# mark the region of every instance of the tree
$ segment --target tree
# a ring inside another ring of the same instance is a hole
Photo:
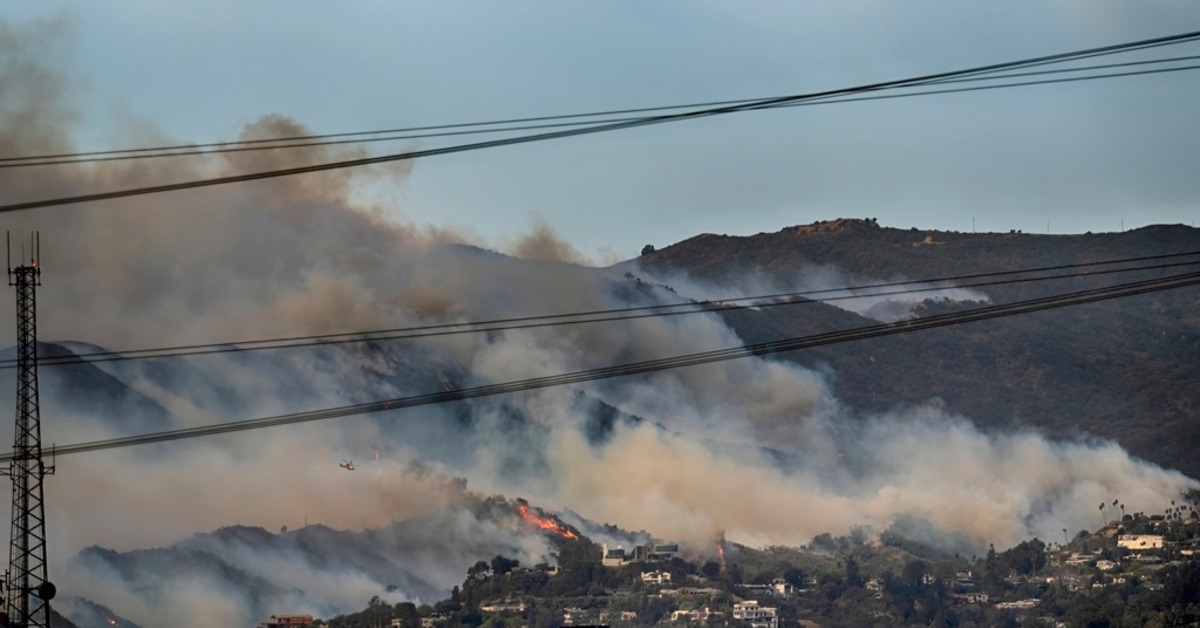
[[[846,564],[846,585],[850,587],[861,588],[865,583],[861,575],[858,563],[853,557],[848,557]]]
[[[647,255],[656,251],[655,247],[651,244],[648,244],[643,247],[641,251],[641,255]]]
[[[793,567],[784,572],[783,579],[788,583],[797,589],[804,588],[807,583],[807,574],[801,569],[797,567]]]
[[[993,544],[989,544],[989,550],[986,556],[983,577],[983,583],[986,588],[990,589],[996,587],[999,583],[1002,577],[998,556]]]
[[[467,574],[468,578],[466,584],[472,584],[481,582],[487,579],[491,574],[491,568],[487,562],[481,560],[476,562],[473,566],[468,569]]]
[[[456,584],[452,589],[450,598],[437,602],[434,606],[434,611],[438,613],[451,613],[460,611],[462,609],[461,598],[461,590]]]
[[[815,550],[828,551],[838,551],[838,546],[831,534],[826,532],[817,535],[809,542],[809,547]]]
[[[507,574],[519,566],[519,561],[515,559],[508,559],[498,555],[491,560],[491,570],[494,575],[499,576]]]
[[[903,580],[910,592],[916,592],[924,587],[924,577],[927,572],[927,565],[924,561],[918,560],[911,560],[906,563],[903,569]]]
[[[420,624],[420,615],[415,604],[411,602],[402,602],[395,605],[394,610],[394,616],[400,620],[401,628],[417,628]]]

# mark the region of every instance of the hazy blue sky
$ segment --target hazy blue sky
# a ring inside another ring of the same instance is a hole
[[[39,17],[65,17],[68,28],[60,53],[46,60],[73,77],[81,148],[123,145],[131,121],[155,126],[172,137],[197,143],[232,138],[241,125],[269,112],[289,115],[323,133],[807,92],[1200,29],[1200,1],[1012,0],[1001,2],[939,2],[892,0],[808,2],[625,1],[399,2],[109,0],[105,2],[10,2],[0,5],[0,16],[17,27]],[[1199,71],[1151,77],[767,112],[422,160],[395,198],[396,212],[413,222],[470,227],[494,242],[524,231],[539,215],[588,256],[605,247],[629,257],[648,242],[661,246],[703,232],[749,234],[838,216],[875,217],[888,226],[965,230],[1024,231],[1109,231],[1159,222],[1194,223],[1200,191]],[[1200,54],[1200,44],[1144,53],[1142,58]]]

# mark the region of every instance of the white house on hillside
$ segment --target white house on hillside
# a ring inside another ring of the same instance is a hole
[[[641,578],[643,583],[661,585],[671,583],[671,575],[669,572],[655,571],[641,573]]]
[[[777,609],[772,607],[763,607],[755,600],[748,600],[733,604],[732,614],[734,619],[746,621],[754,628],[778,628]]]
[[[1134,551],[1142,551],[1163,548],[1163,535],[1120,535],[1118,538],[1118,545],[1120,548],[1127,549]]]

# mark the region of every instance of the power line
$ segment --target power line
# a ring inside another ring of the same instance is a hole
[[[603,120],[536,124],[416,134],[394,135],[361,139],[342,139],[289,143],[274,145],[260,145],[200,150],[165,152],[144,152],[96,157],[70,157],[37,161],[15,161],[24,158],[10,158],[14,161],[7,163],[0,159],[0,169],[8,168],[133,160],[169,157],[200,156],[232,153],[370,143],[416,139],[422,139],[549,129],[568,127],[578,127],[605,123],[631,121],[639,118],[612,118]]]
[[[1200,284],[1200,271],[1027,300],[911,320],[741,346],[555,375],[323,409],[124,437],[84,442],[53,448],[54,455],[68,455],[282,426],[384,411],[501,395],[712,363],[747,357],[755,357],[852,341],[914,332],[1156,292]],[[0,462],[13,460],[14,453],[0,454]]]
[[[525,131],[631,121],[639,118],[610,117],[619,114],[699,108],[709,106],[751,103],[764,98],[756,98],[615,110],[604,112],[569,114],[484,122],[447,124],[384,130],[349,132],[198,144],[80,152],[30,156],[0,157],[0,168],[10,168],[133,160],[169,157],[202,156],[219,154],[356,144]],[[996,84],[981,88],[940,90],[862,98],[836,98],[785,105],[778,108],[946,94],[961,92],[1126,77],[1196,69],[1200,66],[1192,65],[1133,72],[1101,74],[1069,79]],[[1013,78],[1177,62],[1200,59],[1200,55],[1186,56],[1006,74],[977,76],[924,83],[939,85],[984,81],[997,81]],[[578,119],[572,122],[525,124],[521,122]],[[912,86],[905,86],[892,89],[906,89]],[[585,121],[579,118],[600,118]],[[473,127],[467,130],[448,130]]]
[[[429,338],[474,333],[488,333],[559,326],[621,321],[672,316],[822,303],[876,297],[923,293],[952,289],[964,289],[1061,279],[1070,279],[1118,273],[1196,266],[1200,261],[1188,262],[1014,279],[985,281],[952,286],[936,286],[880,292],[849,294],[812,299],[806,297],[813,294],[854,290],[867,290],[885,287],[890,284],[748,297],[720,301],[688,302],[597,311],[594,315],[578,313],[522,317],[489,321],[440,324],[413,327],[246,341],[238,343],[217,343],[124,351],[103,351],[65,356],[50,356],[39,362],[40,366],[55,366],[88,363],[207,355],[386,341]],[[0,370],[13,368],[10,360],[0,361]],[[769,299],[805,299],[757,302]],[[913,282],[899,282],[893,285]]]
[[[733,311],[925,293],[953,289],[966,289],[1061,279],[1071,279],[1131,272],[1172,269],[1200,264],[1200,260],[1176,263],[1096,270],[1086,272],[1004,279],[998,277],[1200,255],[1199,251],[1018,270],[1014,270],[818,290],[780,293],[715,300],[695,301],[545,315],[535,315],[498,319],[313,335],[128,350],[109,350],[39,358],[39,366],[46,367],[91,363],[207,355],[428,338],[474,333],[485,333],[696,314],[717,314]],[[935,285],[906,289],[902,286],[934,284],[985,278],[990,280],[951,286]],[[16,360],[0,360],[0,370],[15,368]],[[898,287],[902,289],[879,292],[870,291]]]
[[[940,85],[985,80],[999,80],[1024,77],[1087,71],[1169,63],[1184,61],[1192,61],[1200,59],[1200,55],[1183,56],[1146,60],[1131,61],[1058,69],[1008,73],[978,77],[974,77],[958,79],[949,79],[932,83]]]
[[[968,87],[859,97],[845,97],[829,100],[780,105],[772,108],[782,108],[883,100],[994,90],[1008,88],[1081,82],[1107,78],[1119,78],[1160,74],[1200,69],[1200,65],[1183,66],[1078,77],[1070,77]],[[946,84],[971,81],[975,79],[964,79],[960,81],[946,81],[935,84]],[[1010,77],[1020,76],[1020,74],[1014,74]],[[1039,73],[1029,73],[1028,75],[1041,74]]]
[[[572,137],[754,110],[768,109],[788,104],[933,83],[950,79],[1009,70],[1137,49],[1151,46],[1172,45],[1200,39],[1200,31],[1016,61],[845,88],[759,100],[680,113],[646,117],[620,122],[604,123],[583,127],[437,148],[273,170],[96,193],[31,201],[0,206],[0,213],[176,191],[378,164],[411,159]]]

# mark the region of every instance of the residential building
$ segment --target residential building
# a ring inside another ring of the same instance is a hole
[[[1085,565],[1092,561],[1094,557],[1092,555],[1084,553],[1072,553],[1069,558],[1064,562],[1068,565],[1072,565],[1076,566]]]
[[[504,600],[500,601],[493,601],[480,605],[480,611],[492,613],[501,612],[524,612],[526,609],[526,604],[521,600]]]
[[[733,604],[732,615],[734,619],[748,622],[752,628],[778,628],[778,622],[777,609],[773,607],[763,607],[755,600],[747,600]]]
[[[678,544],[649,544],[651,545],[638,546],[634,548],[633,560],[660,561],[664,561],[679,557],[680,553]]]
[[[311,628],[314,624],[314,618],[310,615],[272,615],[269,620],[260,624],[260,628]]]
[[[581,608],[572,607],[563,609],[563,618],[562,625],[567,626],[574,626],[591,625],[599,622],[601,623],[598,612],[581,609]]]
[[[671,576],[670,572],[654,571],[651,572],[645,572],[641,574],[641,579],[643,583],[661,585],[671,583]]]
[[[712,611],[708,606],[701,610],[677,610],[672,612],[671,619],[672,622],[688,621],[689,622],[707,622],[710,618],[723,616],[723,613],[719,611]]]
[[[679,546],[675,544],[654,544],[635,546],[631,552],[619,547],[610,549],[605,543],[602,547],[602,565],[609,567],[617,567],[637,561],[666,561],[680,556]]]
[[[1140,551],[1158,549],[1163,549],[1163,535],[1120,535],[1118,538],[1118,547],[1134,551]]]
[[[1024,610],[1031,609],[1037,606],[1039,602],[1039,600],[1035,598],[1026,599],[1008,602],[1000,602],[995,604],[996,607],[1000,609],[1015,610]]]
[[[630,560],[624,549],[620,547],[610,549],[606,543],[602,547],[602,565],[609,567],[618,567]]]
[[[974,576],[973,571],[956,572],[954,584],[954,590],[961,592],[972,591],[978,588],[979,584],[978,578]]]

